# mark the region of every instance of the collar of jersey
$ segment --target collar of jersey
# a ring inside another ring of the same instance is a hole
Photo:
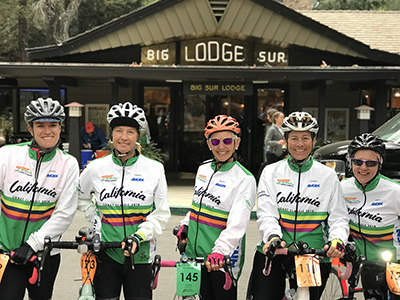
[[[311,167],[313,163],[313,159],[310,155],[309,159],[302,164],[301,171],[302,173],[308,171]],[[287,159],[289,167],[294,171],[298,173],[300,170],[299,165],[290,162],[291,160],[291,158],[289,156]]]
[[[134,164],[137,160],[139,156],[137,152],[134,157],[130,158],[126,161],[125,166],[130,166]],[[123,164],[121,160],[116,156],[115,155],[114,151],[112,151],[112,159],[114,163],[120,166],[123,166]]]
[[[368,183],[364,190],[363,186],[358,182],[358,181],[354,176],[356,187],[362,191],[363,191],[367,192],[372,190],[375,189],[379,182],[382,176],[380,173],[369,183]]]
[[[222,171],[222,172],[230,170],[236,163],[236,161],[234,161],[232,162],[223,164],[218,170],[218,171]],[[215,171],[216,167],[216,165],[213,161],[211,164],[211,168]]]
[[[29,157],[34,160],[36,160],[38,159],[37,154],[38,156],[38,152],[34,150],[29,146],[32,142],[29,142],[25,144],[29,145],[27,146],[29,147],[28,149]],[[43,158],[42,162],[46,162],[52,160],[56,154],[56,150],[59,148],[56,148],[51,152],[44,155]]]

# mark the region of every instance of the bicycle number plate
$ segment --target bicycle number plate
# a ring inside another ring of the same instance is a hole
[[[391,292],[397,295],[400,295],[400,265],[396,263],[387,263],[386,272],[386,280],[389,288]]]
[[[9,260],[9,256],[4,254],[0,254],[0,283],[3,276],[4,272]]]
[[[85,284],[89,284],[93,282],[97,267],[97,263],[96,258],[92,251],[89,251],[81,255],[81,263],[82,283]]]
[[[312,287],[321,286],[322,282],[321,277],[319,262],[318,258],[312,254],[306,254],[308,255],[295,256],[296,275],[297,279],[297,285],[300,287]]]
[[[176,292],[178,296],[190,296],[199,294],[200,290],[201,266],[196,263],[181,263],[176,265],[177,271],[177,287]]]

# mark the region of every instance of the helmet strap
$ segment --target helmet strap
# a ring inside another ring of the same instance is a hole
[[[228,163],[228,162],[232,157],[234,160],[235,161],[236,160],[234,156],[233,157],[234,153],[232,153],[232,154],[227,160],[223,161],[217,161],[215,157],[214,156],[213,161],[216,165],[220,165],[222,166],[224,164]]]
[[[52,152],[56,149],[58,148],[61,143],[61,139],[59,139],[57,143],[52,147],[41,150],[34,136],[33,137],[32,143],[28,146],[32,149],[38,152],[40,156],[51,153]]]
[[[137,147],[139,144],[140,143],[136,142],[134,147],[129,151],[125,153],[120,152],[117,148],[116,149],[114,145],[114,148],[116,156],[120,158],[123,157],[124,157],[130,154],[135,151]]]

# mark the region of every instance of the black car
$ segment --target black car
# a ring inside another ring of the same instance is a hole
[[[399,113],[377,129],[372,134],[381,138],[384,142],[386,146],[386,155],[381,173],[386,176],[397,181],[400,181],[400,113]],[[336,166],[336,170],[341,173],[338,169],[342,165],[344,176],[349,178],[353,175],[350,161],[348,155],[347,150],[350,140],[346,140],[326,145],[316,150],[313,156],[315,159],[333,167]]]

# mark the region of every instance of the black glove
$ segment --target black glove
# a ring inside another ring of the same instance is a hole
[[[181,225],[176,235],[178,239],[179,242],[187,238],[188,232],[188,226],[186,225]]]
[[[284,240],[279,237],[278,235],[273,234],[269,236],[268,240],[270,243],[270,247],[272,247],[276,249],[277,248],[281,248],[281,244]]]
[[[123,242],[125,242],[125,250],[128,250],[127,247],[130,241],[133,243],[136,243],[136,249],[134,254],[135,254],[139,251],[140,247],[141,237],[136,234],[128,236],[123,239]]]
[[[14,254],[11,257],[12,260],[16,263],[22,265],[26,265],[26,264],[31,258],[35,253],[33,249],[31,248],[29,244],[25,243],[22,246],[15,250]]]

